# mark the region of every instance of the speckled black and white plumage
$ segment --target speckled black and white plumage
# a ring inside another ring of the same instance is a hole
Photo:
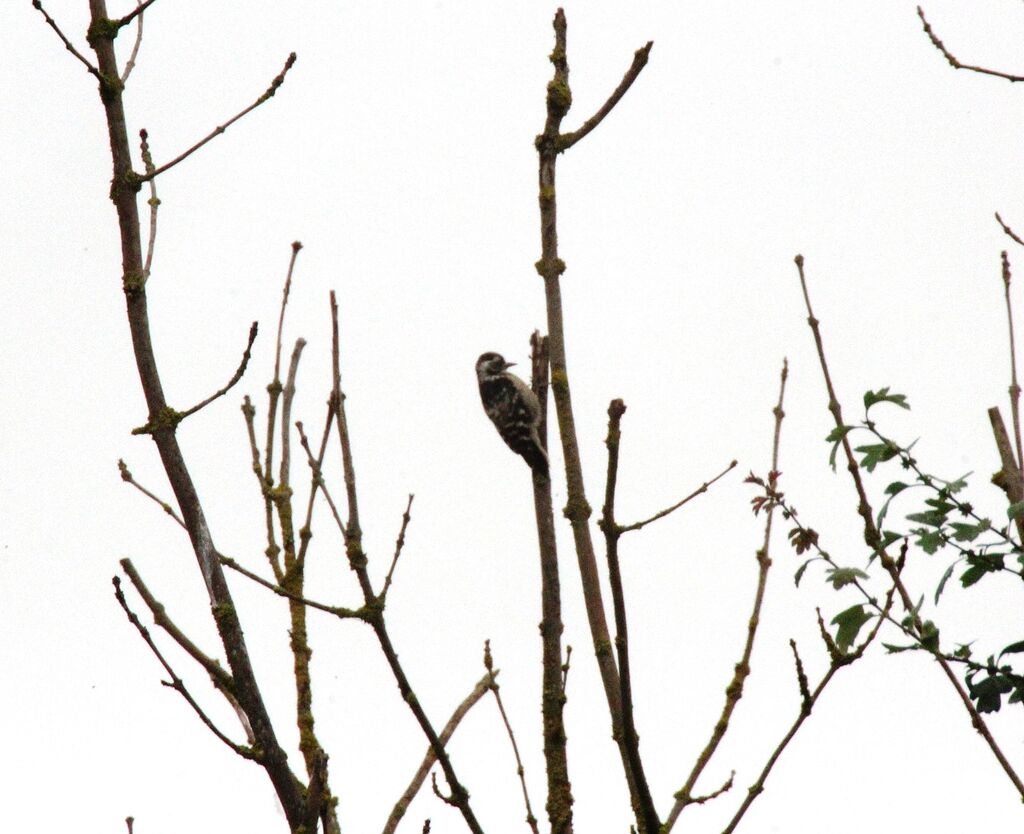
[[[481,355],[475,364],[481,398],[485,412],[497,429],[502,439],[513,451],[522,456],[533,470],[547,476],[549,468],[547,453],[541,444],[538,433],[541,416],[539,403],[535,394],[525,382],[507,370],[513,363],[506,362],[498,353],[489,352]]]

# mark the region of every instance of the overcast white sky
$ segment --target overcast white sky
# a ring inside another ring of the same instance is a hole
[[[767,469],[779,365],[791,360],[781,465],[786,492],[840,562],[863,564],[851,486],[827,468],[829,415],[791,259],[803,252],[839,391],[854,418],[862,391],[888,384],[908,395],[913,412],[882,415],[933,472],[950,477],[975,470],[973,501],[997,518],[1004,507],[988,479],[998,465],[984,409],[1005,402],[1008,371],[998,252],[1009,245],[992,212],[1024,231],[1023,92],[1004,81],[952,70],[926,40],[911,2],[567,3],[574,128],[601,104],[643,42],[655,41],[649,67],[611,117],[559,162],[560,225],[570,370],[591,504],[603,491],[605,410],[612,396],[627,401],[619,505],[627,522],[669,505],[738,458],[738,470],[682,513],[624,541],[639,730],[656,801],[664,815],[711,729],[744,637],[761,534],[742,475]],[[389,606],[394,637],[421,699],[438,726],[481,674],[481,643],[491,638],[539,817],[544,805],[539,712],[539,587],[528,473],[496,438],[479,405],[472,363],[486,349],[524,363],[530,330],[544,326],[533,139],[543,124],[553,3],[219,3],[161,0],[146,15],[143,48],[126,97],[131,132],[147,127],[157,163],[169,159],[259,95],[293,49],[300,59],[277,97],[159,181],[162,210],[149,295],[154,337],[170,403],[183,409],[221,386],[235,367],[252,319],[263,326],[247,376],[229,395],[179,430],[219,548],[262,571],[262,509],[238,405],[248,391],[263,415],[280,291],[293,239],[303,241],[285,336],[308,338],[295,417],[318,427],[329,386],[329,288],[339,292],[348,405],[373,575],[384,574],[408,492],[417,494],[408,541]],[[172,614],[211,654],[217,647],[197,567],[181,530],[118,479],[119,456],[151,490],[170,496],[151,441],[129,435],[146,418],[125,322],[104,116],[92,81],[25,0],[0,10],[9,79],[1,96],[0,247],[3,420],[0,541],[0,733],[7,753],[0,827],[115,833],[134,814],[138,833],[286,830],[264,772],[226,750],[161,681],[162,671],[114,602],[109,579],[128,555]],[[1021,824],[1024,810],[933,664],[911,656],[885,657],[880,647],[838,678],[777,768],[742,829],[754,832],[957,831],[983,823]],[[426,748],[365,628],[312,616],[316,709],[346,832],[378,831]],[[733,792],[687,814],[688,831],[720,831],[799,706],[787,640],[796,636],[812,679],[827,665],[813,619],[855,603],[810,572],[798,590],[791,580],[797,563],[780,526],[752,676],[727,741],[697,788],[710,792],[737,770]],[[575,647],[566,709],[578,831],[626,832],[630,813],[592,656],[567,523],[559,522],[567,641]],[[458,732],[452,753],[487,831],[523,830],[514,764],[492,703],[482,703]],[[1018,2],[928,0],[930,22],[962,60],[1024,73],[1024,12]],[[293,740],[285,610],[264,592],[233,581],[256,666],[282,736]],[[934,616],[946,637],[990,651],[1020,637],[1019,586],[992,581],[967,594],[952,586]],[[338,538],[320,507],[309,577],[310,596],[341,604],[357,602]],[[464,831],[458,815],[427,794],[412,807],[405,830]],[[46,7],[85,52],[86,0],[50,0]],[[991,720],[1007,756],[1024,769],[1019,707]],[[177,669],[225,727],[235,730],[200,673],[171,648]],[[928,595],[947,561],[915,554],[908,582]]]

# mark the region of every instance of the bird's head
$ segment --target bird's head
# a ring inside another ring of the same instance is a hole
[[[516,364],[507,362],[500,354],[492,352],[488,352],[481,355],[476,362],[476,373],[480,381],[500,375],[508,368]]]

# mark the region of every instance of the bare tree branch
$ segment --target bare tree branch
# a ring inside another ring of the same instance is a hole
[[[725,703],[707,744],[700,754],[682,788],[674,795],[676,800],[666,820],[664,832],[670,831],[684,808],[694,803],[693,792],[698,779],[716,751],[728,729],[731,717],[742,696],[746,679],[750,673],[750,662],[765,592],[768,573],[770,566],[769,549],[774,507],[769,506],[766,515],[764,534],[761,547],[756,553],[758,576],[753,606],[748,624],[746,641],[739,661],[735,666],[734,676],[727,687]],[[788,362],[784,359],[780,378],[779,395],[777,403],[773,410],[774,422],[771,469],[777,473],[779,466],[779,453],[782,422],[784,418],[783,404],[788,371]]]
[[[737,461],[733,460],[724,470],[709,481],[705,482],[697,489],[675,504],[642,521],[619,527],[619,531],[623,533],[638,530],[655,521],[659,520],[680,508],[696,497],[706,492],[712,485],[737,466]]]
[[[40,0],[33,0],[32,5],[36,9],[43,15],[45,21],[57,35],[63,43],[66,49],[86,67],[87,71],[95,77],[102,83],[103,79],[100,74],[98,69],[83,55],[78,51],[65,35],[53,18],[51,18],[44,8]]]
[[[185,523],[174,509],[169,503],[165,502],[152,492],[137,482],[123,460],[119,458],[118,465],[122,480],[134,487],[151,500],[160,506],[163,511],[169,515],[181,526],[185,529]]]
[[[357,619],[365,621],[368,617],[364,609],[353,609],[337,606],[332,606],[312,600],[291,592],[281,586],[267,580],[255,573],[246,569],[235,560],[230,557],[220,554],[220,561],[223,565],[278,595],[306,606],[343,619]]]
[[[362,533],[359,521],[355,471],[345,408],[345,397],[341,384],[340,361],[340,344],[336,295],[332,290],[330,297],[332,328],[332,398],[341,452],[348,504],[348,521],[343,527],[346,554],[351,570],[355,573],[364,597],[365,619],[371,625],[403,699],[410,709],[428,740],[447,781],[451,794],[443,795],[434,783],[434,792],[446,802],[459,809],[469,829],[475,834],[484,834],[469,801],[469,793],[458,779],[450,758],[414,691],[395,650],[386,626],[382,599],[374,593],[367,567],[368,560],[362,546]]]
[[[537,819],[532,810],[525,777],[525,771],[511,724],[506,713],[500,693],[500,688],[496,681],[497,672],[494,668],[490,648],[490,640],[485,640],[485,646],[484,663],[490,677],[490,690],[494,696],[498,709],[511,744],[517,766],[517,771],[526,810],[526,822],[534,834],[539,834]]]
[[[144,0],[144,2],[139,2],[137,6],[133,11],[116,21],[117,28],[122,28],[127,25],[137,16],[139,17],[139,28],[141,32],[142,16],[146,9],[153,4],[157,0]]]
[[[149,184],[150,196],[148,203],[150,210],[149,234],[142,278],[143,283],[147,282],[150,276],[154,254],[157,229],[157,220],[160,201],[157,195],[155,180],[150,180]],[[148,140],[148,132],[143,128],[140,132],[141,147],[140,154],[147,174],[154,170],[150,146]],[[140,19],[140,39],[141,37],[141,17]],[[125,74],[127,77],[128,69]]]
[[[559,150],[564,152],[581,140],[599,125],[626,93],[637,78],[648,61],[650,52],[653,46],[653,41],[649,41],[646,45],[635,51],[633,61],[619,85],[599,110],[578,129],[570,133],[562,134],[559,141]]]
[[[154,170],[143,175],[137,175],[137,180],[142,182],[150,180],[160,175],[181,162],[215,138],[223,133],[233,124],[274,96],[278,88],[283,84],[286,75],[296,61],[297,55],[293,52],[289,56],[281,73],[277,75],[264,93],[253,103],[222,124],[216,127],[205,137],[175,158]]]
[[[147,629],[128,605],[121,587],[120,577],[115,576],[112,580],[115,590],[115,597],[130,621],[170,677],[170,682],[164,681],[164,685],[177,691],[186,701],[213,734],[236,753],[244,758],[258,761],[258,756],[252,748],[243,746],[234,742],[219,729],[199,705],[156,645]]]
[[[565,265],[558,252],[556,173],[558,155],[585,135],[582,128],[568,140],[559,131],[572,102],[567,55],[567,23],[563,9],[558,9],[553,20],[555,45],[550,57],[555,73],[547,85],[545,126],[535,142],[539,165],[538,176],[541,225],[541,257],[535,267],[544,280],[551,379],[565,467],[568,498],[564,513],[571,523],[590,631],[612,723],[612,736],[617,741],[633,808],[642,807],[624,743],[620,681],[607,622],[589,521],[591,510],[586,495],[568,376],[560,281]],[[613,95],[595,117],[586,132],[594,128],[618,99]],[[642,834],[657,834],[645,830],[646,820],[637,819]],[[628,75],[620,87],[623,94],[628,86]]]
[[[138,21],[136,35],[136,39],[129,57],[126,62],[124,71],[121,76],[121,81],[122,85],[126,84],[129,77],[135,66],[139,51],[141,46],[143,34],[143,14],[144,6],[141,0],[137,0],[137,7],[133,14],[138,16]],[[147,0],[147,5],[155,0]],[[123,18],[120,25],[124,26],[124,20]]]
[[[1017,243],[1024,246],[1024,242],[1003,220],[998,212],[996,212],[995,217],[1005,234]]]
[[[1013,75],[999,71],[961,63],[945,46],[932,29],[921,7],[917,6],[917,13],[922,22],[925,31],[933,45],[940,51],[950,65],[956,69],[963,69],[978,73],[1006,79],[1011,82],[1017,82],[1024,81],[1024,76]]]
[[[245,372],[251,356],[251,351],[258,332],[258,322],[253,321],[248,336],[247,344],[239,365],[230,380],[219,390],[199,403],[181,413],[180,420],[190,416],[223,396],[240,381]]]
[[[572,811],[573,801],[568,769],[567,738],[564,723],[565,692],[562,683],[562,638],[561,591],[553,508],[551,476],[533,470],[532,481],[540,567],[542,616],[540,627],[542,643],[542,664],[541,699],[543,730],[543,748],[546,766],[547,786],[546,809],[552,834],[570,834],[573,828]],[[541,423],[538,427],[538,436],[543,447],[548,449],[547,410],[549,378],[548,341],[535,330],[531,337],[531,386],[540,406]]]
[[[411,508],[414,497],[414,494],[409,494],[406,509],[402,516],[402,521],[399,533],[396,542],[393,558],[385,580],[381,594],[382,599],[385,599],[393,581],[393,575],[404,545],[406,532],[411,519]]]
[[[642,821],[641,828],[649,832],[660,832],[661,822],[655,807],[640,755],[638,734],[636,730],[632,696],[626,608],[618,554],[618,542],[623,532],[616,522],[614,513],[621,434],[621,419],[627,409],[622,399],[614,399],[608,407],[608,434],[605,442],[608,450],[608,458],[604,507],[598,524],[605,536],[606,554],[616,630],[615,645],[618,664],[622,710],[623,742],[632,783],[636,785],[636,793],[632,796],[634,816]]]

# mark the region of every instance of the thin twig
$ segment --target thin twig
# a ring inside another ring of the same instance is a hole
[[[527,815],[525,820],[534,834],[539,834],[537,819],[533,813],[525,778],[525,771],[512,727],[504,707],[500,692],[500,688],[496,680],[497,672],[494,668],[489,639],[485,641],[484,662],[490,681],[490,690],[493,694],[501,717],[512,747],[517,767],[517,773],[520,783]]]
[[[255,102],[244,109],[223,124],[216,127],[205,137],[175,158],[154,170],[138,177],[138,181],[147,181],[162,174],[182,161],[209,142],[226,131],[233,124],[272,97],[283,83],[286,75],[294,64],[297,56],[293,51],[289,56],[281,73],[276,76],[268,88]]]
[[[435,792],[446,802],[458,808],[471,832],[475,834],[484,834],[470,803],[469,793],[457,777],[451,759],[416,695],[400,661],[387,629],[380,598],[374,593],[367,567],[367,558],[362,546],[362,535],[359,523],[355,472],[345,407],[345,396],[341,386],[340,361],[340,344],[336,295],[332,290],[330,297],[332,329],[332,400],[334,407],[348,501],[348,521],[342,528],[348,562],[357,579],[363,594],[367,622],[371,625],[403,699],[416,719],[441,767],[450,790],[450,795],[442,795],[435,785]],[[325,498],[329,495],[324,489]]]
[[[669,832],[684,808],[694,803],[693,791],[698,779],[716,751],[728,729],[731,716],[743,694],[745,681],[750,673],[750,662],[765,592],[768,573],[771,563],[769,549],[774,507],[769,506],[766,513],[765,528],[762,544],[756,555],[758,570],[757,586],[752,610],[748,623],[746,640],[740,660],[736,665],[734,675],[726,689],[725,703],[707,744],[700,754],[684,785],[674,796],[676,800],[666,820],[664,831]],[[773,410],[774,424],[771,472],[778,472],[781,429],[784,417],[783,404],[788,371],[788,362],[784,359],[781,373],[778,400]]]
[[[1022,448],[1022,438],[1019,406],[1021,393],[1021,388],[1018,382],[1014,326],[1011,291],[1012,276],[1007,251],[1001,252],[1002,276],[1004,287],[1005,303],[1008,321],[1009,351],[1011,367],[1011,381],[1008,391],[1010,399],[1012,420],[1016,450],[1016,459],[1019,469],[1024,463],[1024,448]]]
[[[144,6],[141,0],[137,0],[137,7],[134,13],[138,18],[136,37],[132,50],[128,59],[121,77],[121,82],[123,86],[127,81],[136,64],[137,57],[141,46],[143,34]],[[147,0],[147,4],[153,0]]]
[[[870,633],[855,651],[847,654],[833,652],[834,645],[823,625],[819,611],[818,618],[831,660],[830,666],[812,693],[808,693],[806,679],[800,681],[801,695],[801,706],[796,718],[777,746],[770,755],[758,777],[748,790],[743,801],[722,834],[732,834],[751,805],[764,790],[765,783],[774,766],[793,738],[810,715],[814,706],[837,672],[862,657],[868,646],[872,644],[882,624],[886,619],[893,603],[895,586],[890,586],[882,611]]]
[[[575,131],[561,135],[559,139],[559,150],[564,151],[576,144],[599,125],[626,93],[635,81],[648,61],[650,52],[653,46],[653,41],[648,41],[645,45],[636,51],[631,65],[616,89],[596,113]]]
[[[125,818],[126,825],[128,830],[128,834],[133,834],[134,820],[134,816],[129,816]]]
[[[154,180],[149,181],[150,198],[147,202],[150,208],[150,215],[149,232],[146,255],[143,270],[143,283],[147,282],[150,276],[155,248],[155,243],[157,231],[157,218],[160,201],[157,195],[156,184]],[[140,132],[141,148],[141,157],[147,174],[155,169],[148,140],[148,132],[143,128]],[[141,16],[140,18],[140,36],[141,40]]]
[[[230,380],[219,390],[199,403],[181,413],[179,420],[183,419],[195,413],[223,396],[240,381],[245,372],[251,356],[251,350],[258,333],[258,321],[251,324],[246,347],[239,365]]]
[[[605,443],[608,453],[605,499],[599,526],[605,537],[606,555],[616,631],[614,640],[619,673],[623,736],[627,765],[636,790],[631,797],[634,806],[633,811],[641,830],[652,833],[661,831],[661,822],[654,804],[640,754],[632,699],[627,617],[618,551],[618,543],[622,533],[614,514],[621,435],[621,420],[627,408],[621,399],[613,399],[608,408],[608,431]]]
[[[1017,243],[1024,246],[1024,242],[1003,220],[998,212],[996,212],[995,217],[1005,234]]]
[[[300,548],[296,561],[300,569],[304,566],[309,544],[312,537],[311,527],[316,495],[323,486],[322,465],[325,456],[334,417],[332,403],[328,402],[328,407],[318,455],[313,456],[304,432],[304,427],[302,421],[297,421],[295,425],[300,436],[300,442],[307,453],[308,464],[311,471],[311,483],[305,520],[300,532]]]
[[[875,523],[873,509],[868,499],[859,468],[847,436],[843,435],[841,442],[847,461],[847,467],[858,495],[858,513],[863,520],[864,540],[878,557],[881,564],[890,576],[904,609],[908,614],[915,638],[921,640],[923,624],[913,601],[902,580],[898,563],[887,552]],[[1024,784],[1003,753],[983,718],[976,708],[948,662],[937,648],[928,649],[953,688],[968,714],[972,725],[979,733],[1020,795],[1024,799]],[[808,316],[808,323],[812,331],[829,398],[829,408],[838,429],[844,426],[841,407],[836,396],[826,358],[818,320],[813,316],[804,271],[804,258],[798,254],[795,259]]]
[[[279,494],[290,492],[291,410],[296,390],[296,381],[298,368],[302,353],[307,343],[305,339],[300,337],[296,341],[291,355],[288,373],[283,391],[281,417],[281,458],[279,466],[278,488]],[[289,540],[286,545],[286,570],[288,566],[288,557],[289,545],[293,551],[294,542]]]
[[[186,529],[185,523],[180,516],[170,504],[162,500],[152,492],[137,482],[128,468],[123,459],[118,459],[118,466],[122,480],[135,488],[148,498],[160,506],[163,511],[169,515],[181,526]]]
[[[406,532],[411,519],[411,508],[414,497],[414,494],[409,494],[407,505],[402,517],[402,521],[399,533],[396,542],[394,554],[390,567],[386,576],[380,598],[385,599],[393,581],[393,575],[404,545]]]
[[[711,793],[694,797],[690,801],[690,805],[701,805],[706,803],[729,791],[733,787],[735,776],[735,771],[731,771],[729,778],[718,788]]]
[[[120,565],[153,615],[155,624],[160,627],[188,654],[202,666],[219,690],[227,694],[233,694],[234,684],[232,677],[218,662],[202,651],[180,630],[166,612],[165,606],[156,599],[142,579],[130,559],[121,559]]]
[[[102,84],[103,80],[98,69],[83,55],[79,52],[64,34],[56,22],[49,15],[44,8],[40,0],[33,0],[32,6],[40,11],[46,22],[57,35],[63,43],[66,49],[84,65],[89,73],[96,77]]]
[[[433,747],[429,746],[422,763],[408,786],[396,803],[383,829],[381,834],[393,834],[419,790],[437,759]],[[457,707],[438,737],[441,744],[446,745],[451,738],[461,721],[473,706],[481,700],[491,688],[492,679],[488,672],[478,681],[471,692]]]
[[[255,434],[255,408],[249,396],[245,395],[241,409],[245,422],[249,441],[252,464],[251,468],[257,479],[264,502],[265,526],[267,537],[267,546],[264,551],[276,580],[280,584],[283,580],[284,574],[278,558],[280,549],[276,541],[276,533],[274,523],[274,506],[271,495],[272,481],[265,476]]]
[[[297,257],[303,247],[301,241],[294,241],[291,245],[292,252],[287,271],[285,283],[282,292],[282,299],[280,307],[277,335],[275,347],[274,381],[280,382],[280,370],[283,341],[283,327],[286,310],[290,295],[290,291]]]
[[[704,483],[697,489],[675,504],[642,521],[619,527],[621,533],[629,532],[641,529],[647,525],[668,515],[698,496],[706,492],[712,485],[737,466],[737,461],[733,460],[723,471],[710,480]]]
[[[121,18],[117,21],[118,28],[122,28],[131,22],[137,15],[139,18],[139,28],[141,29],[142,16],[146,9],[153,4],[157,0],[144,0],[144,2],[140,2],[136,9]]]
[[[131,623],[137,630],[147,645],[170,677],[170,682],[164,681],[164,685],[177,691],[194,710],[202,722],[225,744],[242,757],[251,760],[258,760],[258,755],[251,748],[237,744],[228,737],[217,727],[192,696],[183,682],[160,651],[149,632],[129,606],[122,590],[120,578],[116,576],[112,580],[115,590],[115,597]]]
[[[917,13],[923,24],[924,30],[933,44],[942,54],[953,68],[967,70],[982,74],[1003,78],[1011,82],[1017,82],[1024,81],[1024,76],[1018,76],[978,66],[963,64],[949,51],[933,31],[923,12],[922,8],[918,5]]]
[[[289,591],[279,585],[269,581],[242,566],[235,560],[222,554],[219,557],[221,564],[233,570],[265,588],[280,596],[314,609],[333,615],[342,619],[357,619],[366,621],[367,615],[364,609],[354,609],[338,606],[332,606],[309,599]]]

